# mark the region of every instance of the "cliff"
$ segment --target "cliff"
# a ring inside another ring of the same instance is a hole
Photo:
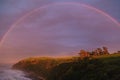
[[[45,57],[29,58],[22,60],[17,63],[13,66],[13,68],[22,70],[33,74],[37,76],[41,76],[43,77],[47,80],[119,80],[120,78],[120,54],[111,54],[109,55],[105,55],[89,58],[80,59],[80,57],[76,57],[62,58],[50,58]]]

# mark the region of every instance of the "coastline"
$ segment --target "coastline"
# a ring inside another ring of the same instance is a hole
[[[33,80],[45,80],[43,77],[39,76],[32,72],[28,72],[25,71],[23,72],[27,75],[24,77],[27,77]]]

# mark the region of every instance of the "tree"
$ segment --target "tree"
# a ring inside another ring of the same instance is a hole
[[[82,51],[81,49],[79,54],[81,58],[85,58],[90,56],[90,55],[87,51],[83,50]]]
[[[101,48],[97,48],[97,51],[98,55],[102,55],[103,53],[102,49]]]
[[[103,53],[105,54],[109,54],[108,49],[107,47],[103,47]]]

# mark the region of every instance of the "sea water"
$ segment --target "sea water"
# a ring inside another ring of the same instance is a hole
[[[33,80],[27,77],[26,76],[24,72],[17,70],[11,69],[9,65],[2,65],[4,64],[0,65],[0,80]]]

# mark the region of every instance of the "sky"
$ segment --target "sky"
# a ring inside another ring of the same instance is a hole
[[[120,34],[119,30],[120,30],[119,26],[117,25],[111,20],[107,17],[98,13],[97,11],[91,10],[80,5],[78,7],[76,4],[70,5],[72,4],[65,4],[63,5],[53,5],[55,6],[50,5],[35,12],[17,24],[17,28],[12,29],[12,31],[8,34],[4,40],[3,44],[0,44],[1,51],[0,52],[4,57],[0,59],[2,60],[0,61],[4,61],[4,59],[8,60],[15,60],[20,59],[24,57],[35,56],[56,56],[73,55],[73,53],[78,51],[83,48],[84,50],[84,48],[88,50],[93,48],[100,47],[104,45],[109,47],[111,51],[118,50],[119,50],[119,43],[120,39],[119,34]],[[119,9],[120,0],[0,0],[0,41],[2,41],[2,39],[7,32],[15,22],[20,20],[20,18],[32,11],[41,7],[45,6],[49,4],[58,3],[66,3],[70,2],[79,3],[92,6],[93,7],[97,9],[101,10],[113,18],[119,23],[120,21],[120,7]]]

